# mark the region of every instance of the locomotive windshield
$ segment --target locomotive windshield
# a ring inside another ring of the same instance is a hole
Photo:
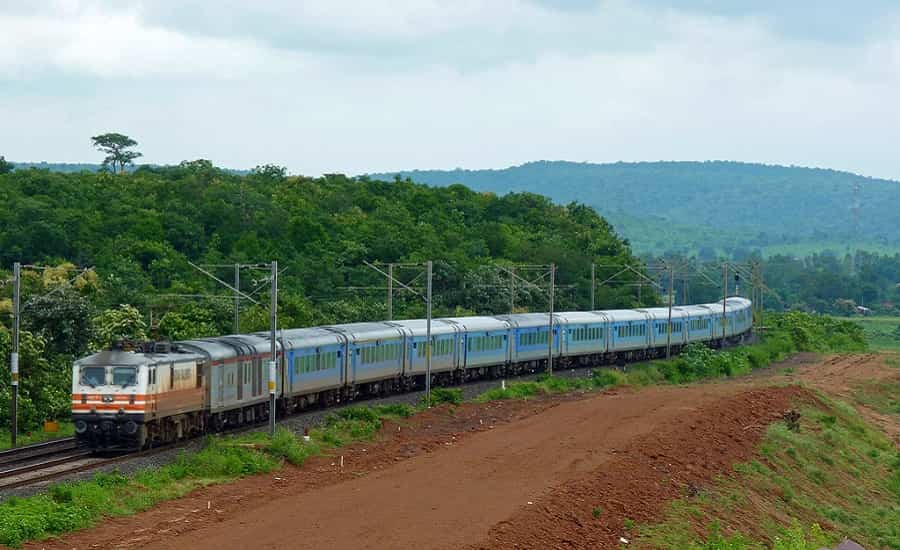
[[[93,387],[106,384],[106,371],[105,367],[81,367],[81,383]]]
[[[113,385],[125,387],[137,384],[137,369],[133,367],[115,367],[113,370]]]

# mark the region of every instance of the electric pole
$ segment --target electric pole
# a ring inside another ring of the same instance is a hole
[[[277,284],[278,271],[277,260],[271,263],[271,289],[270,322],[271,360],[269,364],[269,382],[268,382],[270,398],[269,421],[269,429],[271,437],[275,435],[276,412],[277,367],[277,304],[278,282]]]
[[[393,272],[394,264],[390,263],[388,266],[388,278],[387,301],[387,320],[389,321],[393,320]]]
[[[595,297],[596,275],[596,264],[591,262],[591,278],[590,301],[590,310],[593,311],[595,310]]]
[[[426,267],[427,273],[426,302],[426,396],[426,405],[429,409],[431,405],[431,380],[432,358],[432,339],[431,335],[432,313],[432,269],[433,265],[431,260],[429,260]]]
[[[423,264],[388,264],[388,271],[383,270],[377,265],[364,260],[364,264],[381,275],[388,277],[388,289],[392,294],[394,283],[401,289],[410,292],[425,302],[426,306],[426,374],[425,378],[426,390],[425,402],[427,407],[431,407],[431,381],[432,359],[431,325],[432,319],[432,294],[433,262],[429,260],[425,263],[427,277],[426,292],[424,296],[410,285],[421,276],[421,272],[408,284],[394,277],[394,267],[407,268],[421,268]],[[389,311],[393,310],[389,300]],[[349,288],[358,289],[361,287],[346,287]],[[384,289],[380,286],[379,291]],[[369,290],[369,287],[362,287]]]
[[[17,417],[19,381],[19,353],[21,294],[21,264],[15,261],[13,271],[13,325],[12,344],[10,357],[11,379],[11,446],[16,448],[17,444]]]
[[[235,290],[234,294],[233,321],[233,334],[239,334],[239,322],[240,300],[240,296],[239,292],[240,286],[240,264],[236,263],[234,266],[234,286]]]
[[[726,260],[723,264],[723,293],[722,310],[723,314],[722,319],[722,343],[721,345],[724,349],[726,341],[726,330],[727,324],[726,309],[728,293],[728,283],[727,279],[728,273],[728,263]]]
[[[668,308],[667,331],[666,359],[670,359],[671,355],[671,344],[672,322],[672,313],[674,290],[674,269],[669,265],[669,277]]]
[[[553,324],[555,288],[555,263],[550,263],[550,284],[549,307],[549,323],[548,346],[548,372],[552,377],[553,369],[553,342],[554,344],[553,332],[554,322]]]
[[[510,314],[515,314],[515,301],[516,285],[515,266],[511,266],[510,269]]]

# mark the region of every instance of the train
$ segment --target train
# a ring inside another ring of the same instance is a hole
[[[252,333],[170,342],[121,343],[72,363],[72,415],[77,439],[93,449],[131,451],[261,421],[269,417],[271,342],[269,333]],[[546,369],[552,352],[554,368],[618,365],[665,356],[667,347],[675,354],[690,343],[723,344],[743,340],[752,330],[751,301],[740,297],[730,297],[716,303],[678,306],[671,308],[654,308],[559,312],[551,314],[541,313],[436,318],[431,321],[431,382],[435,385],[453,385],[476,379],[514,376]],[[277,330],[275,380],[276,414],[288,414],[312,407],[324,407],[357,399],[413,390],[424,386],[427,366],[426,319],[412,319]]]

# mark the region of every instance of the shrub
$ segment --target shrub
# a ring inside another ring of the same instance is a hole
[[[614,369],[608,368],[599,368],[592,371],[592,381],[594,386],[600,388],[621,386],[627,383],[626,375]]]
[[[436,405],[445,404],[458,405],[462,403],[462,390],[458,388],[435,388],[431,390],[431,404]],[[423,395],[420,399],[420,404],[425,405],[426,396]]]
[[[380,418],[377,412],[370,407],[360,406],[353,406],[340,409],[334,415],[341,419],[352,420],[359,420],[367,422],[380,422]]]
[[[483,402],[495,400],[518,399],[526,399],[542,392],[543,388],[536,382],[521,382],[507,385],[506,388],[496,388],[483,393],[476,398],[477,401]]]
[[[410,405],[398,403],[394,403],[390,404],[384,404],[373,407],[379,416],[384,417],[398,417],[407,418],[411,416],[415,413],[415,409]]]
[[[283,459],[294,465],[300,465],[310,456],[319,452],[318,445],[312,442],[306,443],[301,443],[299,439],[290,431],[280,426],[276,431],[269,444],[265,449],[268,454],[277,459]]]

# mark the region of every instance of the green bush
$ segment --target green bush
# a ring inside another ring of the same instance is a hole
[[[431,404],[434,405],[446,404],[457,405],[461,404],[463,400],[462,395],[462,390],[458,388],[435,388],[431,390]],[[424,407],[426,397],[424,395],[420,398],[420,402]]]
[[[398,403],[394,403],[390,404],[386,404],[378,405],[372,408],[382,417],[396,417],[407,418],[411,416],[415,413],[415,409],[410,405]]]
[[[662,383],[666,381],[665,376],[658,364],[643,364],[632,367],[625,373],[626,384],[636,386],[647,386]]]
[[[598,388],[613,387],[625,385],[627,381],[626,375],[612,368],[599,368],[592,371],[592,381],[594,386]]]
[[[770,326],[771,331],[788,337],[793,351],[807,351],[818,352],[841,351],[847,352],[858,351],[864,351],[867,347],[865,334],[861,326],[851,321],[841,320],[828,316],[793,311],[779,314],[771,314],[766,317],[766,324]]]
[[[292,464],[297,466],[302,465],[307,458],[320,452],[320,447],[314,442],[302,442],[289,430],[279,427],[269,443],[265,448],[266,452],[273,457],[277,459],[283,459]]]
[[[358,420],[368,422],[380,422],[380,418],[377,412],[372,408],[364,406],[352,406],[337,410],[335,416],[338,418],[348,420]]]
[[[727,536],[724,535],[718,522],[713,522],[709,527],[709,533],[706,541],[699,543],[695,543],[690,546],[688,550],[751,550],[757,547],[752,541],[741,534],[737,533]]]
[[[505,388],[496,388],[483,393],[476,398],[477,401],[483,402],[496,400],[519,399],[526,399],[543,392],[543,388],[538,382],[521,382],[508,384]]]

